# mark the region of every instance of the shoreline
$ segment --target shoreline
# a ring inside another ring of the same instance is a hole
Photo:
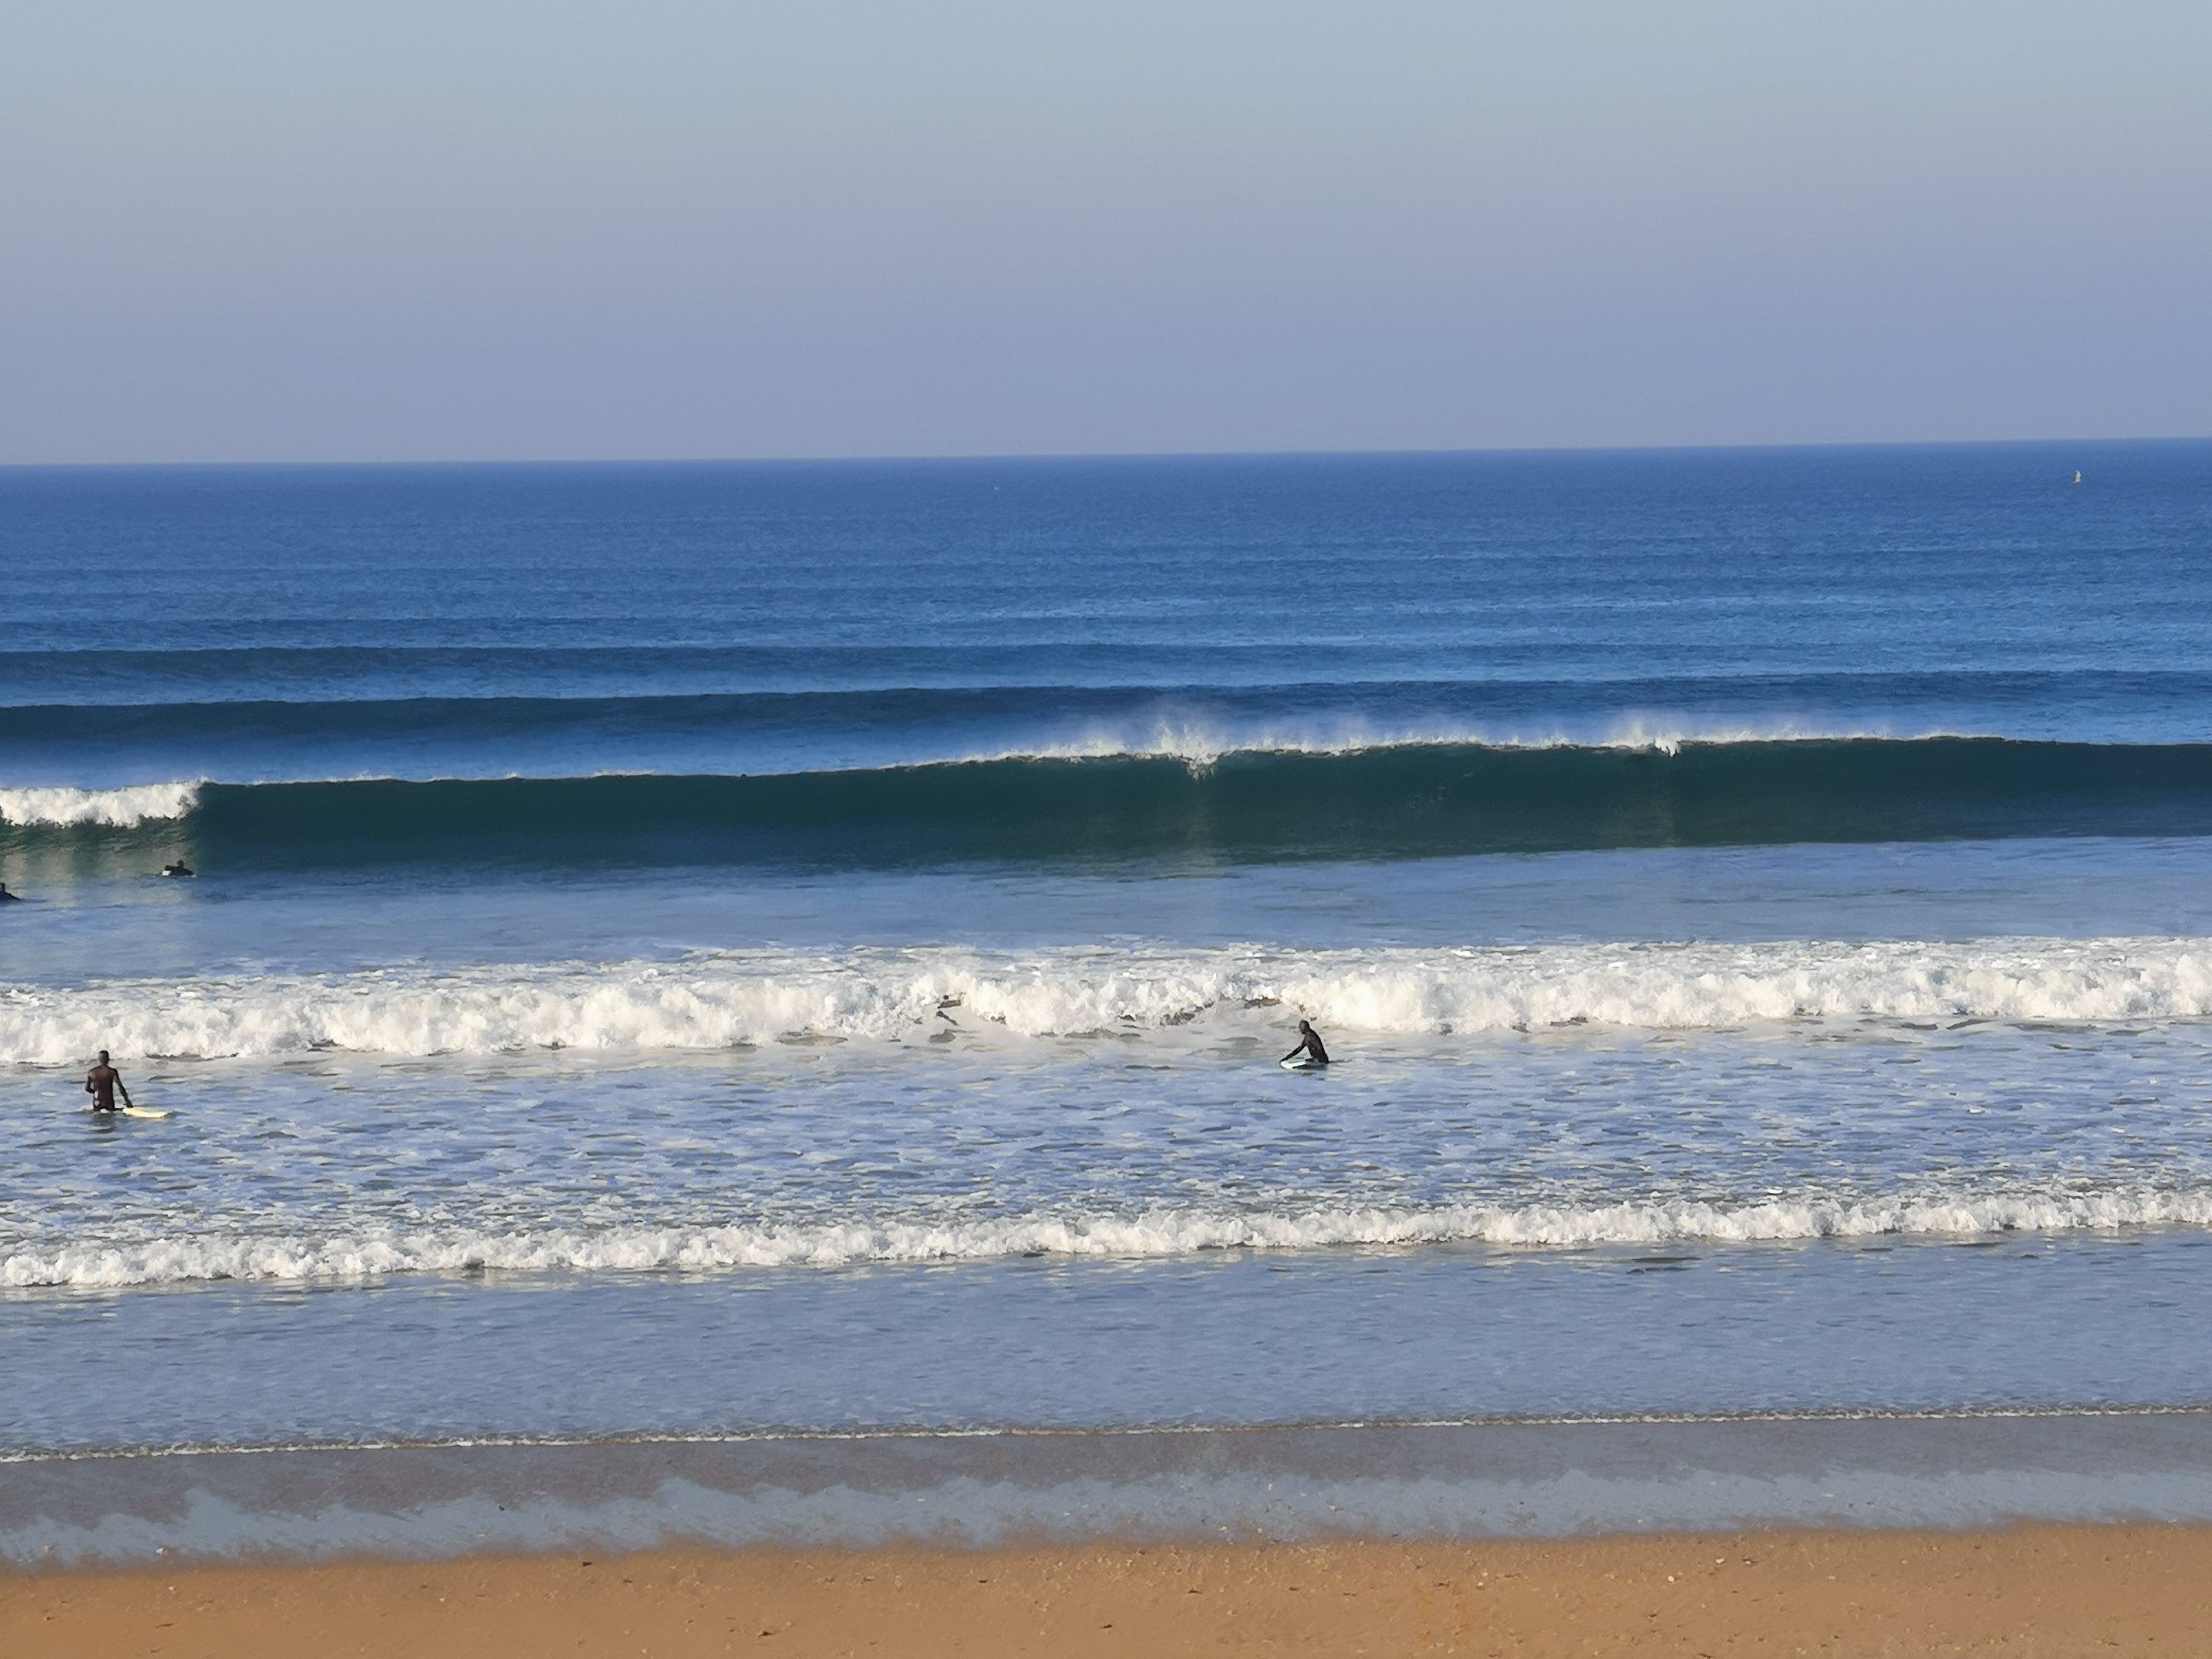
[[[9,1462],[0,1485],[0,1571],[324,1564],[689,1550],[980,1550],[1222,1544],[1292,1546],[1417,1540],[1464,1543],[1767,1530],[1982,1530],[2025,1523],[2212,1525],[2212,1409],[1995,1415],[1828,1416],[1209,1429],[794,1435],[65,1455]]]
[[[984,1549],[682,1551],[283,1566],[166,1567],[0,1575],[0,1650],[57,1659],[161,1653],[167,1659],[470,1652],[494,1659],[560,1651],[648,1654],[1164,1655],[1240,1650],[1356,1654],[2071,1654],[2203,1650],[2212,1644],[2212,1527],[2036,1525],[1992,1531],[1793,1531],[1668,1534],[1592,1539],[1043,1546]]]

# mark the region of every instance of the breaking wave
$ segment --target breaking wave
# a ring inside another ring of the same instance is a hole
[[[103,790],[59,787],[0,787],[0,823],[21,828],[72,828],[133,829],[148,823],[176,820],[187,817],[198,806],[201,785],[197,782],[161,782]]]
[[[1334,1032],[1413,1036],[1593,1025],[1707,1030],[1789,1019],[2088,1022],[2212,1017],[2212,939],[2004,939],[1964,942],[1641,945],[1302,951],[1257,946],[1200,951],[1151,947],[995,952],[943,948],[859,950],[817,955],[707,951],[670,961],[106,982],[74,988],[0,985],[0,1064],[73,1065],[100,1047],[137,1058],[254,1058],[329,1050],[404,1056],[544,1050],[706,1050],[804,1036],[897,1042],[956,1028],[1036,1038],[1279,1022],[1284,1009],[1315,1018]]]
[[[1159,1209],[1127,1215],[1090,1213],[958,1222],[911,1221],[495,1231],[395,1229],[327,1237],[201,1236],[129,1243],[21,1247],[0,1258],[0,1285],[103,1288],[216,1280],[314,1281],[492,1270],[533,1273],[684,1272],[994,1260],[1025,1256],[1157,1259],[1231,1249],[1281,1250],[1446,1243],[1532,1248],[1716,1244],[1905,1236],[1936,1239],[2013,1232],[2058,1232],[2212,1225],[2212,1191],[2136,1192],[2091,1194],[2063,1193],[1781,1199],[1736,1205],[1694,1201],[1382,1207],[1335,1206],[1276,1213]]]

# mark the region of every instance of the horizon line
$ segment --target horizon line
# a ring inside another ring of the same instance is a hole
[[[193,470],[518,468],[907,465],[1036,463],[1351,459],[1770,454],[1878,450],[2048,448],[2212,443],[2212,433],[2201,434],[2076,437],[1844,440],[1763,443],[1710,443],[1408,447],[963,452],[827,455],[497,456],[445,458],[72,460],[0,461],[0,472]]]

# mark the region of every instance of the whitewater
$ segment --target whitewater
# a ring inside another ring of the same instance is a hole
[[[1690,1200],[1501,1206],[1463,1203],[1415,1207],[1324,1206],[1273,1212],[1160,1208],[1133,1213],[1066,1213],[971,1221],[916,1219],[491,1231],[465,1226],[410,1230],[374,1229],[337,1236],[199,1234],[123,1243],[0,1248],[0,1286],[104,1289],[213,1281],[308,1283],[492,1270],[523,1273],[686,1273],[988,1261],[1013,1258],[1169,1259],[1220,1251],[1291,1251],[1449,1244],[1544,1249],[1896,1238],[1954,1239],[2021,1232],[2051,1234],[2212,1226],[2212,1187],[2175,1191],[1954,1193],[1850,1198],[1808,1194],[1735,1206]]]
[[[1763,1022],[1870,1020],[1892,1022],[2198,1020],[2212,1015],[2212,939],[2192,938],[1734,945],[1662,944],[1304,951],[1255,945],[1199,951],[1149,944],[1005,953],[954,948],[864,949],[824,953],[706,951],[672,961],[380,969],[359,973],[112,981],[66,988],[0,983],[0,1064],[70,1066],[99,1048],[136,1059],[276,1058],[329,1050],[399,1057],[572,1049],[637,1052],[708,1050],[806,1037],[895,1042],[960,1031],[1077,1039],[1123,1032],[1177,1033],[1305,1016],[1340,1034],[1463,1036],[1591,1025],[1652,1030],[1717,1030]]]
[[[0,787],[0,823],[26,828],[81,828],[134,829],[149,822],[173,821],[187,817],[197,806],[201,786],[199,781],[154,782],[106,789],[67,786]]]

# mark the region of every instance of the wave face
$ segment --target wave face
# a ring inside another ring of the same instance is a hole
[[[705,953],[678,962],[434,970],[394,969],[347,975],[110,982],[73,990],[12,987],[0,1000],[0,1063],[62,1066],[101,1047],[136,1058],[269,1058],[331,1050],[403,1056],[544,1050],[696,1051],[811,1036],[899,1042],[955,1026],[1031,1038],[1174,1030],[1258,1011],[1257,1024],[1294,1009],[1334,1030],[1395,1036],[1462,1035],[1596,1024],[1641,1030],[1724,1030],[1776,1020],[2053,1021],[2192,1020],[2212,1017],[2212,939],[2020,940],[1938,943],[1550,946],[1448,951],[1064,950],[1011,954],[948,950],[876,950],[803,957],[763,952]]]
[[[1229,1249],[1282,1250],[1450,1243],[1536,1248],[1747,1243],[1893,1237],[1960,1237],[2017,1231],[2059,1232],[2212,1225],[2212,1190],[2100,1194],[2024,1193],[1831,1199],[1812,1196],[1734,1206],[1689,1201],[1532,1206],[1326,1206],[1296,1212],[1159,1210],[1134,1214],[1076,1213],[970,1222],[643,1227],[508,1232],[375,1230],[352,1236],[210,1237],[16,1250],[0,1257],[0,1285],[105,1288],[217,1280],[299,1282],[488,1269],[532,1273],[649,1272],[984,1261],[1031,1256],[1149,1259]]]
[[[2106,745],[1962,738],[1681,741],[1660,732],[1607,746],[1499,747],[1450,742],[1215,753],[1200,742],[1160,752],[1010,757],[953,763],[745,777],[619,775],[404,782],[388,780],[249,785],[176,783],[110,791],[20,789],[0,793],[1,845],[140,830],[186,834],[205,860],[233,867],[372,864],[421,860],[535,864],[743,863],[895,866],[943,861],[1220,856],[1242,859],[1399,858],[1589,848],[2087,836],[2199,836],[2212,830],[2212,744]]]

